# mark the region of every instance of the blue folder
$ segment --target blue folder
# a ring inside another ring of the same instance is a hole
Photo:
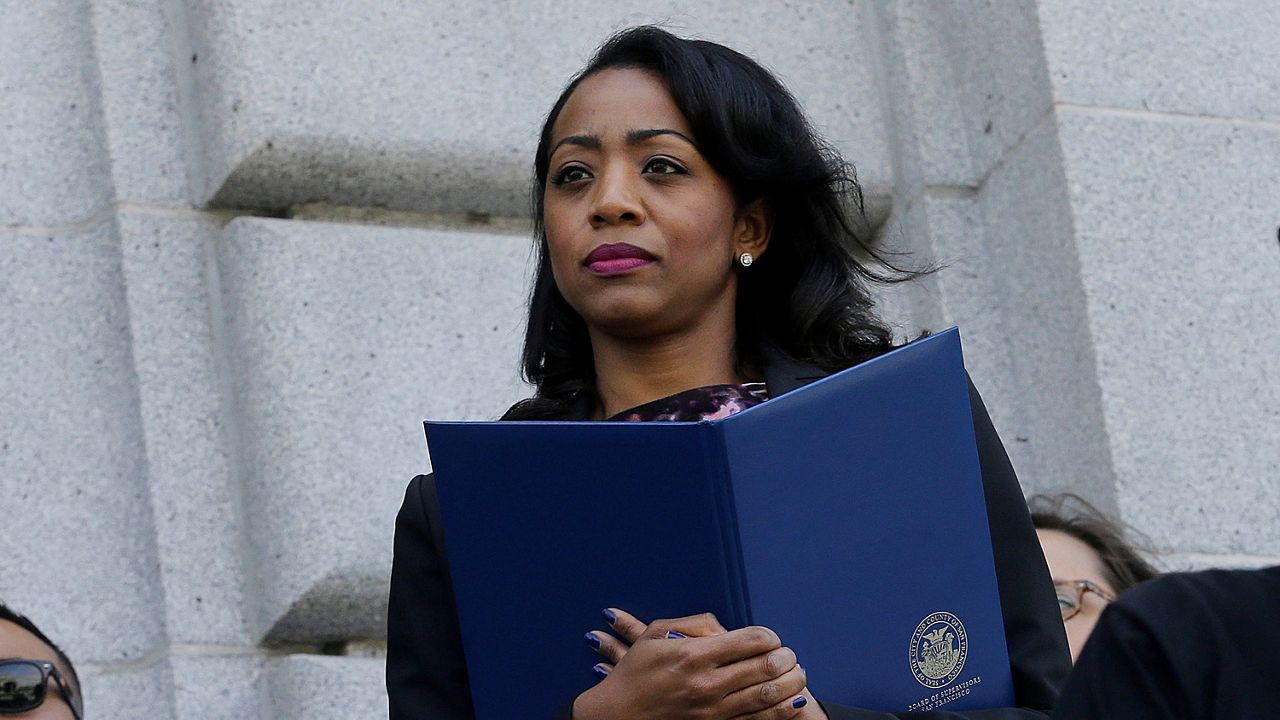
[[[589,668],[600,660],[582,640],[585,631],[602,628],[601,608],[619,606],[646,621],[712,611],[728,629],[761,624],[774,629],[805,666],[811,692],[821,700],[879,710],[972,709],[1013,705],[1013,693],[959,332],[954,327],[721,420],[688,423],[558,422],[430,422],[425,423],[474,705],[478,720],[548,719],[597,680]]]

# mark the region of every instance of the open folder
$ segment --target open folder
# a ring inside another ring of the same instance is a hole
[[[954,327],[720,420],[697,422],[426,422],[426,427],[471,689],[478,720],[548,719],[598,679],[590,667],[601,659],[582,641],[585,631],[604,628],[601,608],[619,607],[646,621],[712,611],[727,629],[760,624],[774,629],[805,667],[811,692],[821,700],[879,710],[970,709],[1012,705],[1013,694],[959,331]]]

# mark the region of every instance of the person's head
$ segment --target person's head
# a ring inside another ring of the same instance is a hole
[[[0,717],[17,717],[44,720],[78,720],[83,717],[80,683],[73,666],[66,654],[46,636],[27,618],[12,611],[0,602]]]
[[[1053,496],[1037,496],[1030,499],[1031,514],[1055,587],[1063,616],[1073,661],[1077,658],[1107,603],[1136,585],[1155,576],[1158,571],[1126,540],[1123,526],[1111,520],[1083,499],[1071,494]]]
[[[600,333],[640,340],[677,333],[711,320],[727,324],[739,373],[745,377],[760,369],[762,346],[834,371],[890,349],[891,334],[874,316],[864,282],[901,280],[912,275],[893,268],[868,247],[860,192],[851,167],[813,131],[794,98],[768,70],[738,52],[710,41],[682,39],[656,27],[629,28],[609,39],[558,98],[544,123],[535,158],[533,204],[538,244],[538,266],[525,341],[524,370],[544,404],[562,403],[593,385],[592,335]],[[744,267],[741,254],[750,253],[753,261]]]

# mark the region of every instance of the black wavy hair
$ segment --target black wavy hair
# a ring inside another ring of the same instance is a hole
[[[77,707],[83,715],[81,684],[73,663],[63,650],[50,639],[28,618],[15,612],[4,603],[0,601],[0,620],[11,622],[17,625],[33,635],[53,651],[67,682],[71,685],[71,689],[75,697],[68,700],[77,703]]]
[[[530,302],[522,365],[525,378],[536,386],[536,396],[515,405],[505,419],[549,419],[562,416],[579,393],[594,392],[594,361],[586,324],[558,291],[551,272],[543,204],[550,157],[552,128],[571,94],[585,78],[606,69],[637,68],[651,71],[663,78],[675,103],[692,127],[699,151],[730,184],[740,206],[761,198],[773,210],[774,222],[768,252],[738,277],[736,354],[739,369],[762,368],[762,347],[833,372],[893,349],[891,331],[875,317],[866,282],[899,282],[929,270],[901,270],[871,247],[861,191],[853,167],[814,132],[793,96],[767,69],[741,53],[709,41],[683,39],[655,26],[636,26],[612,36],[562,92],[543,124],[536,155],[532,198],[537,240],[537,271]]]
[[[1088,545],[1100,557],[1105,578],[1118,595],[1156,576],[1160,573],[1126,537],[1128,529],[1125,525],[1111,519],[1087,501],[1075,494],[1064,493],[1056,495],[1039,495],[1031,497],[1028,502],[1034,527],[1041,530],[1056,530],[1074,537]]]

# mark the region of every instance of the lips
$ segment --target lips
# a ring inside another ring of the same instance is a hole
[[[594,274],[602,276],[610,276],[626,273],[654,262],[656,258],[650,253],[638,247],[625,243],[615,243],[602,245],[594,249],[584,261],[584,265]]]

